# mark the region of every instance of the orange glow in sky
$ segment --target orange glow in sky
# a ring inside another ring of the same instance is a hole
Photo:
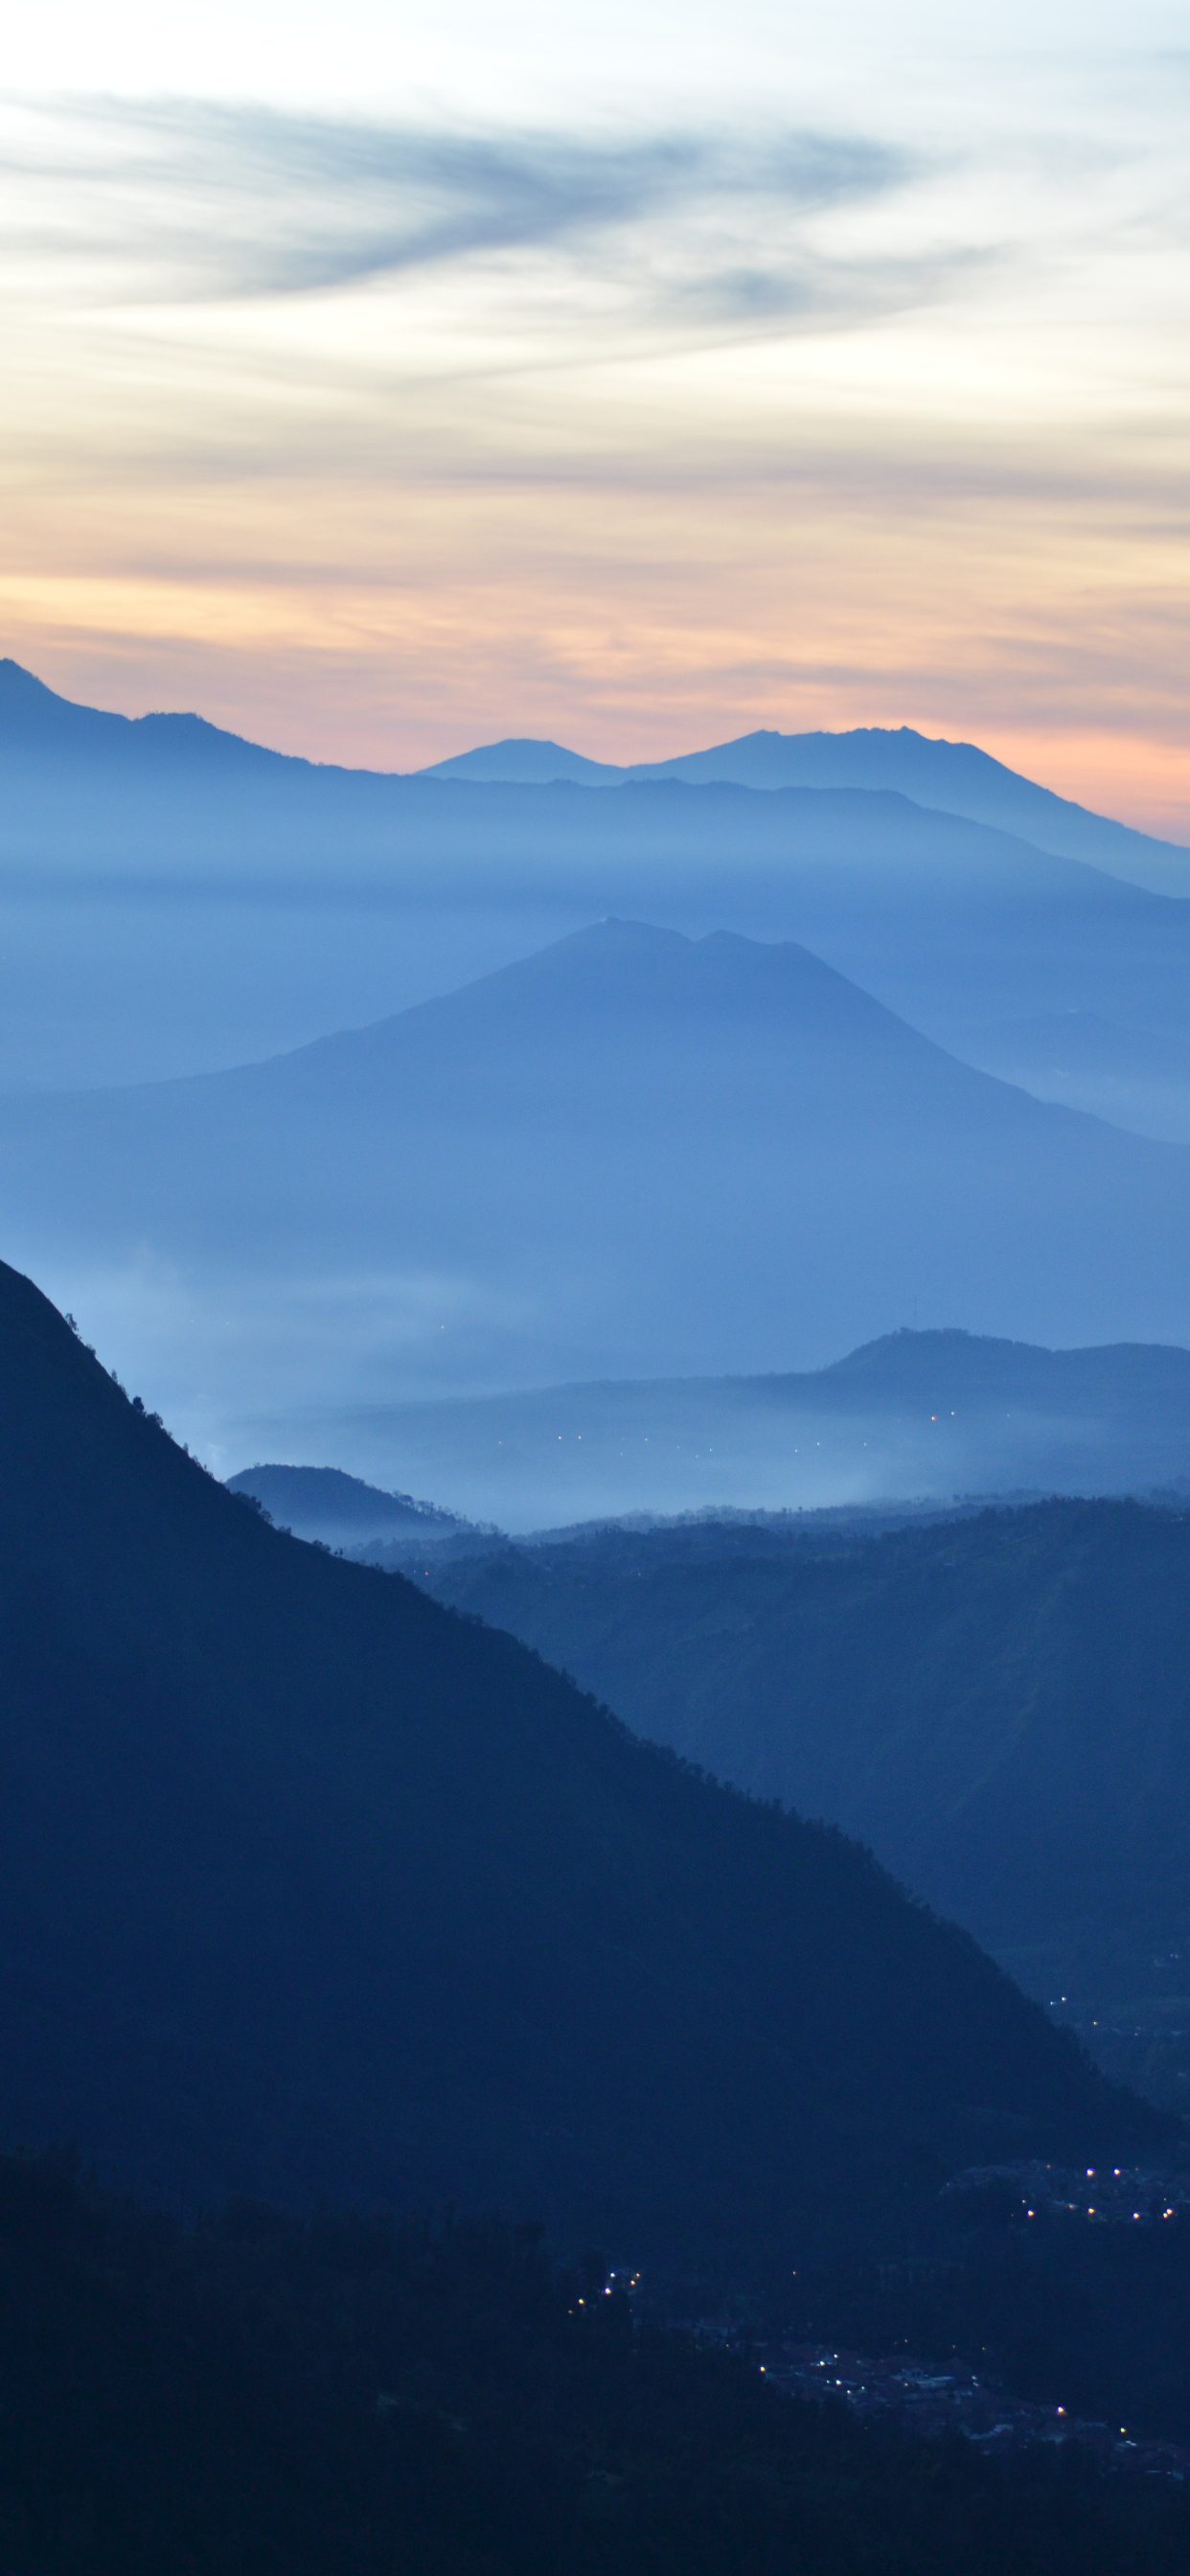
[[[314,10],[249,7],[105,17],[53,5],[19,40],[4,125],[5,545],[0,563],[0,646],[68,694],[132,712],[177,705],[308,756],[405,769],[503,733],[549,735],[602,758],[660,757],[751,729],[893,723],[978,742],[1061,792],[1188,841],[1185,71],[1171,61],[1172,14],[1017,7],[966,40],[925,0],[897,15],[849,0],[830,19],[767,6],[551,11],[454,9],[432,36],[350,0],[330,30]]]

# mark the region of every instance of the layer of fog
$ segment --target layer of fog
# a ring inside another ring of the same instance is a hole
[[[1083,1109],[1131,1132],[1173,1142],[1190,1143],[1190,1038],[1186,1033],[1126,1025],[1095,1012],[1071,1009],[958,1030],[951,1035],[953,1048],[963,1059],[1031,1091],[1039,1099]]]
[[[226,1426],[225,1455],[236,1469],[266,1458],[337,1465],[381,1487],[423,1494],[466,1519],[492,1523],[513,1535],[639,1513],[666,1515],[707,1509],[804,1510],[931,1497],[945,1503],[978,1494],[1148,1492],[1190,1472],[1190,1381],[1181,1413],[1137,1422],[1122,1432],[1096,1419],[972,1406],[965,1416],[833,1410],[824,1391],[819,1403],[766,1381],[712,1381],[569,1385],[499,1398],[247,1416]]]
[[[133,1386],[226,1472],[263,1454],[234,1427],[249,1421],[292,1426],[274,1455],[310,1457],[300,1424],[415,1401],[586,1380],[805,1370],[905,1323],[949,1325],[1046,1344],[1190,1340],[1190,1154],[1116,1133],[958,1064],[803,950],[607,924],[452,997],[259,1069],[150,1088],[0,1102],[6,1255],[41,1278]],[[848,1458],[847,1477],[869,1475],[862,1449]]]

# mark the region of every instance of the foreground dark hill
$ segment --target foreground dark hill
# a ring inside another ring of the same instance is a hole
[[[783,2396],[749,2356],[712,2350],[635,2318],[597,2261],[559,2270],[535,2235],[489,2221],[398,2229],[335,2212],[304,2223],[263,2208],[232,2208],[185,2228],[79,2182],[59,2160],[0,2159],[0,2527],[12,2576],[328,2576],[597,2576],[915,2576],[1182,2576],[1190,2535],[1181,2452],[1125,2451],[1134,2473],[1105,2474],[1083,2440],[992,2455]],[[1134,2322],[1173,2359],[1153,2404],[1142,2384],[1127,2383],[1130,2424],[1179,2424],[1186,2394],[1173,2325],[1188,2263],[1176,2234],[1163,2233],[1164,2298],[1145,2298]],[[1099,2291],[1123,2288],[1117,2261]],[[1114,2399],[1112,2353],[1099,2378]]]
[[[518,1644],[460,1620],[406,1583],[303,1546],[216,1484],[127,1399],[29,1281],[0,1269],[0,1418],[5,1458],[0,1553],[4,1710],[0,1822],[0,2137],[31,2143],[71,2134],[112,2173],[208,2200],[229,2188],[419,2204],[493,2202],[635,2259],[753,2265],[817,2240],[897,2234],[930,2205],[947,2170],[1003,2153],[1125,2154],[1160,2146],[1173,2132],[1103,2080],[966,1938],[912,1906],[863,1854],[835,1836],[732,1796],[642,1744]]]
[[[357,1397],[359,1313],[378,1280],[384,1288],[371,1385],[399,1366],[423,1387],[782,1368],[796,1351],[815,1359],[920,1315],[1047,1342],[1182,1341],[1190,1331],[1190,1150],[1132,1138],[962,1066],[804,949],[717,934],[697,942],[640,924],[608,921],[444,999],[237,1073],[127,1091],[0,1101],[0,1144],[10,1245],[69,1284],[101,1266],[184,1278],[218,1318],[204,1367],[307,1404]]]
[[[972,2444],[921,2440],[891,2424],[850,2421],[842,2406],[791,2401],[749,2360],[640,2323],[596,2262],[561,2272],[532,2231],[471,2222],[396,2230],[376,2220],[326,2213],[310,2223],[241,2205],[186,2229],[80,2183],[59,2160],[0,2160],[0,2520],[11,2576],[379,2576],[713,2576],[955,2576],[1182,2576],[1190,2540],[1180,2453],[1124,2453],[1150,2474],[1105,2475],[1083,2442],[985,2457]],[[1165,2297],[1145,2301],[1135,2322],[1166,2351],[1187,2266],[1183,2244],[1164,2236]],[[1177,2359],[1153,2405],[1128,2384],[1129,2422],[1181,2430]]]
[[[1081,1995],[1150,1991],[1155,1955],[1190,1949],[1190,1517],[1128,1503],[1055,1501],[867,1537],[827,1527],[688,1526],[637,1535],[614,1530],[440,1569],[427,1578],[441,1594],[526,1638],[607,1700],[635,1727],[764,1796],[777,1795],[862,1837],[898,1876],[1056,1996],[1073,1979]]]

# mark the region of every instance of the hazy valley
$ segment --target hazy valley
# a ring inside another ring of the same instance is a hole
[[[361,1496],[353,1534],[383,1537],[393,1512],[375,1486],[397,1460],[420,1494],[444,1494],[463,1517],[520,1532],[623,1516],[726,1510],[812,1511],[929,1502],[937,1509],[995,1494],[1185,1492],[1190,1439],[1190,1354],[1178,1347],[1139,1343],[1058,1352],[959,1332],[915,1331],[908,1326],[817,1371],[746,1378],[596,1380],[494,1396],[427,1399],[247,1422],[239,1436],[265,1448],[292,1435],[349,1462],[358,1479],[372,1478],[374,1526]],[[244,1471],[236,1477],[303,1535],[347,1544],[336,1516],[312,1486],[295,1520],[296,1499]]]
[[[357,2497],[351,2571],[398,2545],[411,2568],[479,2576],[485,2533],[517,2534],[499,2571],[821,2567],[822,2573],[1174,2569],[1186,2536],[1190,1886],[1185,1499],[1190,1490],[1190,1145],[1182,1140],[1190,858],[1053,798],[975,751],[910,734],[774,737],[623,773],[512,742],[408,779],[311,768],[180,717],[127,722],[67,706],[8,665],[0,677],[8,1049],[0,1110],[4,1672],[0,2250],[19,2409],[0,2471],[13,2529],[35,2531],[34,2437],[133,2566],[126,2460],[138,2461],[154,2576],[184,2524],[225,2558],[234,2521],[276,2532],[285,2570],[338,2562],[337,2497]],[[73,2366],[99,2391],[80,2437],[62,2395]],[[955,2444],[945,2528],[934,2495],[940,2432]],[[811,2376],[848,2347],[834,2416]]]

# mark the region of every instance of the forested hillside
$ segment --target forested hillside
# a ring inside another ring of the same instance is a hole
[[[205,2202],[234,2187],[288,2199],[486,2205],[547,2220],[561,2245],[599,2241],[611,2257],[747,2270],[829,2241],[894,2241],[915,2225],[949,2171],[1002,2154],[1160,2152],[1174,2127],[1105,2083],[962,1933],[934,1922],[842,1838],[727,1793],[640,1742],[519,1644],[462,1621],[407,1583],[298,1543],[218,1485],[123,1394],[30,1282],[0,1270],[0,1428],[6,1462],[0,1542],[2,1668],[0,2137],[33,2145],[70,2135],[111,2174]]]
[[[442,1568],[428,1577],[442,1595],[527,1639],[608,1701],[634,1727],[749,1789],[842,1825],[920,1895],[1037,1974],[1116,1976],[1150,1948],[1190,1943],[1190,1516],[1123,1501],[1056,1501],[860,1537],[808,1519],[789,1528],[699,1523],[637,1534],[612,1530]]]

